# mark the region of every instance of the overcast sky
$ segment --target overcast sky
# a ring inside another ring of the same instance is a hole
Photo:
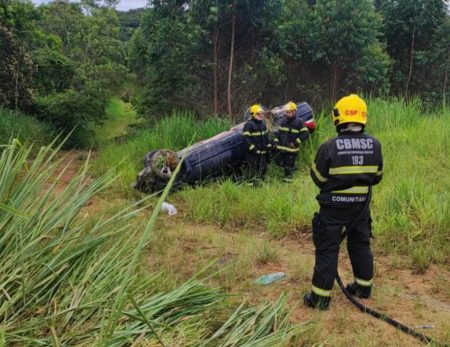
[[[147,0],[121,0],[119,4],[116,8],[119,10],[124,11],[135,8],[143,7],[147,4]],[[32,0],[35,4],[39,4],[51,2],[51,0]]]

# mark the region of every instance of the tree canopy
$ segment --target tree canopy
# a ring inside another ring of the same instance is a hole
[[[0,67],[0,105],[34,114],[67,129],[91,121],[101,121],[106,100],[113,94],[132,94],[131,99],[142,115],[155,119],[174,109],[192,110],[201,115],[226,115],[232,120],[237,120],[251,102],[260,102],[268,106],[281,104],[289,100],[305,100],[315,105],[327,104],[350,92],[422,98],[427,106],[443,105],[449,100],[448,75],[450,60],[450,36],[449,1],[442,0],[150,0],[146,8],[122,12],[115,11],[116,1],[85,0],[75,3],[64,0],[57,0],[37,7],[29,1],[5,0],[0,3],[0,58],[3,63]],[[137,86],[133,93],[129,91],[130,80]]]

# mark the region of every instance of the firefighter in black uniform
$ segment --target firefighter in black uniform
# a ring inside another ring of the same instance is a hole
[[[251,120],[250,118],[243,127],[243,135],[247,145],[246,160],[248,185],[258,185],[264,179],[267,169],[267,163],[268,151],[272,146],[269,140],[267,129],[264,120],[264,109],[260,104],[255,104],[250,107]]]
[[[314,182],[320,189],[320,193],[317,197],[320,207],[320,211],[313,219],[313,241],[316,249],[315,258],[315,264],[311,291],[304,296],[304,302],[308,307],[327,309],[331,299],[330,295],[336,275],[341,234],[345,227],[349,226],[354,220],[358,219],[353,228],[348,230],[347,249],[350,258],[354,276],[354,282],[347,285],[347,289],[351,294],[361,298],[368,298],[371,293],[373,277],[373,258],[370,247],[371,225],[370,211],[365,202],[368,197],[369,187],[378,183],[382,180],[383,168],[381,145],[377,139],[364,133],[367,116],[367,107],[364,101],[356,95],[352,94],[341,99],[337,103],[333,111],[332,118],[339,136],[321,144],[311,169],[311,175]]]
[[[281,122],[276,138],[274,139],[277,152],[277,164],[281,166],[284,170],[284,181],[291,182],[293,174],[296,170],[295,163],[299,150],[300,144],[308,139],[309,135],[308,128],[303,123],[300,118],[296,117],[297,105],[291,101],[284,106],[284,110],[286,113],[286,117]]]

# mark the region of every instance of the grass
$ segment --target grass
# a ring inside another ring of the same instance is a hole
[[[40,122],[34,118],[15,111],[8,110],[0,107],[0,144],[3,145],[9,143],[12,138],[17,138],[22,143],[28,142],[29,143],[33,143],[38,147],[48,144],[49,139],[53,138],[55,131],[50,125]]]
[[[374,188],[373,208],[374,228],[376,244],[380,252],[409,254],[412,262],[419,272],[424,270],[432,263],[446,263],[450,257],[450,241],[447,230],[450,226],[450,151],[450,109],[431,114],[423,114],[421,104],[417,100],[407,103],[397,99],[382,100],[374,99],[368,102],[370,113],[367,132],[379,138],[383,146],[385,166],[383,183]],[[273,237],[279,238],[300,230],[309,229],[311,216],[318,208],[315,199],[318,190],[313,184],[309,176],[309,168],[319,144],[336,135],[328,115],[323,113],[317,116],[318,125],[317,130],[301,150],[298,161],[298,171],[292,184],[281,183],[280,170],[274,166],[270,166],[268,176],[263,187],[256,189],[244,186],[226,178],[221,181],[194,188],[188,188],[173,195],[175,202],[183,207],[185,219],[190,222],[212,224],[229,229],[256,228],[269,232]],[[93,167],[97,175],[104,173],[107,168],[114,167],[121,177],[114,185],[112,195],[133,196],[130,186],[136,175],[142,168],[142,159],[147,152],[153,149],[167,148],[177,150],[185,146],[192,141],[207,138],[229,128],[229,123],[217,120],[199,121],[189,114],[175,113],[150,129],[140,132],[127,143],[109,145],[100,154]]]
[[[150,273],[137,264],[142,248],[152,230],[158,211],[156,207],[144,233],[142,219],[138,218],[149,205],[144,201],[108,211],[91,210],[90,201],[113,182],[115,176],[109,171],[93,181],[89,175],[87,162],[65,187],[60,185],[60,179],[64,174],[64,158],[58,159],[58,148],[44,147],[30,160],[31,147],[22,145],[16,140],[5,146],[0,156],[0,257],[0,316],[4,317],[0,329],[0,342],[2,346],[34,346],[45,345],[68,346],[127,346],[142,343],[149,345],[168,345],[199,346],[214,338],[216,345],[227,345],[231,338],[240,345],[239,341],[270,341],[279,344],[291,338],[293,330],[286,317],[285,301],[281,300],[272,304],[264,303],[257,307],[232,305],[229,296],[220,289],[207,286],[197,279],[189,279],[180,283],[164,284],[170,280],[159,270]],[[238,322],[241,315],[247,322],[244,329],[226,325],[230,320]]]
[[[416,101],[406,104],[400,100],[382,100],[376,99],[369,102],[370,117],[367,129],[369,133],[378,137],[382,144],[385,164],[383,183],[374,188],[373,208],[374,226],[377,245],[382,252],[393,253],[399,252],[410,254],[412,262],[421,272],[432,263],[446,263],[450,257],[450,240],[448,236],[450,225],[450,174],[450,110],[435,114],[422,114],[420,104]],[[336,134],[328,117],[322,115],[319,119],[318,130],[313,135],[311,140],[302,150],[294,183],[287,185],[280,182],[276,168],[271,168],[265,184],[259,189],[246,187],[226,179],[219,183],[209,184],[195,189],[189,188],[176,194],[179,203],[184,206],[186,219],[190,221],[217,225],[231,229],[248,228],[257,228],[268,231],[275,237],[282,237],[299,230],[309,228],[311,215],[318,208],[314,197],[318,193],[309,176],[309,168],[319,144]]]
[[[113,185],[112,189],[113,195],[119,195],[129,197],[133,195],[130,186],[135,180],[138,172],[143,169],[143,163],[145,155],[150,151],[156,149],[167,149],[178,150],[186,146],[193,141],[197,141],[208,138],[222,131],[229,129],[230,125],[227,121],[221,120],[215,118],[202,121],[196,120],[193,114],[186,113],[175,113],[156,124],[153,128],[140,130],[128,141],[124,143],[112,143],[102,149],[95,162],[93,168],[95,175],[101,175],[112,167],[120,176]]]
[[[116,97],[111,99],[107,106],[105,111],[106,115],[106,118],[102,125],[93,125],[92,129],[94,132],[96,141],[99,146],[103,147],[115,139],[122,137],[128,134],[130,125],[131,126],[137,125],[143,121],[137,114],[135,110],[133,109],[131,104],[123,102],[123,101]]]

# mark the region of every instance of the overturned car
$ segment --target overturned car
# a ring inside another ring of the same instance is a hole
[[[186,184],[194,185],[207,179],[239,173],[245,158],[246,146],[242,134],[242,130],[245,123],[243,122],[228,130],[177,152],[165,149],[150,151],[144,159],[144,169],[138,175],[133,187],[144,193],[152,193],[163,189],[169,180],[180,160],[184,157],[180,172],[176,178],[175,185]],[[301,119],[310,132],[315,131],[315,123],[312,108],[306,103],[298,103],[296,116]],[[267,111],[268,130],[272,133],[276,133],[280,123],[285,115],[282,106]],[[248,114],[243,116],[248,119]]]

